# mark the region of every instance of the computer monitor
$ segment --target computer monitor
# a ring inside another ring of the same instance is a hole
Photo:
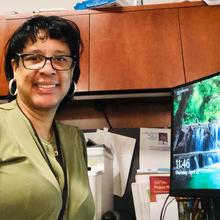
[[[216,73],[207,77],[175,87],[172,92],[172,106],[171,139],[171,167],[170,190],[170,196],[195,197],[204,197],[202,196],[216,197],[220,197],[220,73]]]

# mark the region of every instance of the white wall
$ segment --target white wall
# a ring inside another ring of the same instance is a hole
[[[40,9],[51,9],[58,8],[73,9],[74,6],[77,1],[78,0],[7,0],[3,2],[2,3],[0,9],[0,14],[1,14],[13,11],[20,13],[25,12],[30,12],[37,11]]]

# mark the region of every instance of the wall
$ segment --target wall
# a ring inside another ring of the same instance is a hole
[[[170,97],[163,97],[165,98],[134,99],[128,100],[124,99],[114,100],[109,100],[93,102],[73,102],[57,115],[57,119],[62,121],[63,123],[70,124],[77,126],[82,129],[93,129],[106,127],[110,127],[104,115],[107,117],[110,124],[112,128],[127,128],[150,127],[171,127],[171,106]],[[102,110],[98,106],[101,104],[103,106]]]
[[[34,0],[30,1],[24,0],[8,0],[3,2],[5,3],[3,4],[1,4],[0,10],[0,14],[5,14],[3,13],[14,11],[19,13],[24,12],[29,12],[36,11],[40,9],[51,9],[58,8],[73,9],[73,7],[77,1],[77,0]]]

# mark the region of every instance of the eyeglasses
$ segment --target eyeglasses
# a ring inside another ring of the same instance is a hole
[[[68,70],[75,66],[75,62],[71,56],[67,55],[58,55],[50,57],[42,56],[44,55],[34,54],[22,54],[16,53],[16,55],[20,57],[22,60],[22,61],[24,68],[31,70],[38,70],[42,69],[45,65],[47,60],[49,60],[53,68],[53,69],[63,71]]]

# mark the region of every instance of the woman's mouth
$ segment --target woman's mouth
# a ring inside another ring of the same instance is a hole
[[[39,88],[46,89],[51,89],[56,87],[56,84],[48,84],[50,85],[46,84],[48,85],[41,84],[37,84],[38,89]]]
[[[54,89],[59,85],[55,83],[49,84],[36,83],[34,86],[35,86],[36,89],[37,87],[38,92],[45,94],[49,94],[54,93]]]

